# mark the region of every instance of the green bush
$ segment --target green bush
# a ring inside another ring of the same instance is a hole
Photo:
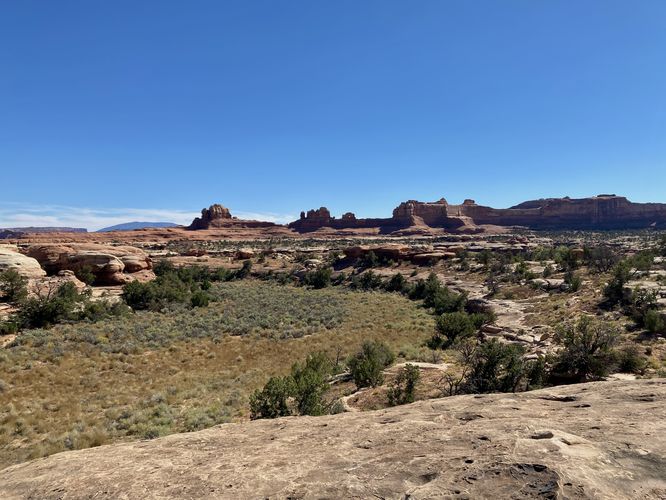
[[[386,284],[385,287],[386,291],[393,292],[398,292],[402,293],[407,287],[407,281],[401,273],[395,273],[391,278]]]
[[[95,301],[85,300],[83,307],[77,314],[77,319],[82,320],[87,320],[93,322],[100,321],[107,318],[118,317],[129,314],[131,310],[127,305],[121,302],[113,302],[106,300],[101,300]]]
[[[601,245],[601,246],[589,248],[590,247],[584,249],[584,259],[587,265],[593,270],[599,273],[604,273],[609,271],[619,262],[619,255],[606,245]]]
[[[494,339],[479,345],[468,359],[467,364],[469,374],[464,381],[464,392],[473,393],[508,392],[514,392],[520,389],[525,380],[527,368],[523,359],[524,353],[524,347],[512,344],[504,344]]]
[[[304,363],[297,363],[292,366],[291,377],[293,381],[293,394],[299,415],[306,415],[317,416],[327,413],[327,407],[323,398],[324,394],[328,391],[329,387],[328,381],[333,369],[333,364],[327,356],[323,353],[316,353],[308,356]]]
[[[352,278],[351,287],[352,289],[373,290],[381,287],[383,283],[381,276],[377,274],[370,270],[369,270],[359,275],[357,275]]]
[[[252,262],[249,260],[245,260],[243,263],[241,268],[232,273],[232,279],[244,279],[250,276],[252,267]]]
[[[308,356],[304,362],[292,365],[290,376],[283,377],[271,377],[262,390],[255,390],[250,399],[250,410],[252,419],[277,417],[291,415],[292,411],[289,406],[289,399],[293,398],[296,413],[300,415],[318,416],[328,413],[334,408],[324,400],[324,396],[329,389],[328,381],[333,369],[333,363],[324,353],[318,352]]]
[[[623,373],[627,373],[642,374],[647,366],[647,360],[645,356],[641,355],[637,346],[633,345],[629,345],[619,350],[617,356],[618,370]]]
[[[643,321],[645,328],[651,333],[655,334],[664,333],[666,330],[666,322],[662,314],[658,310],[652,309],[648,309],[644,314]]]
[[[75,271],[75,276],[81,281],[87,285],[92,285],[96,278],[91,266],[85,265]]]
[[[14,321],[2,321],[0,324],[0,336],[14,334],[18,333],[19,327],[18,323]]]
[[[207,307],[210,302],[210,296],[206,292],[202,290],[198,290],[193,293],[190,299],[190,304],[192,308],[201,307]]]
[[[467,296],[464,294],[460,294],[453,292],[442,284],[435,273],[431,273],[426,280],[418,280],[409,292],[409,298],[413,300],[423,300],[424,307],[434,309],[434,314],[440,314],[463,310],[467,302]]]
[[[569,287],[569,291],[573,292],[577,292],[580,288],[582,284],[582,279],[575,272],[570,270],[566,272],[564,277],[564,281]]]
[[[605,287],[603,291],[606,306],[611,307],[620,304],[626,304],[628,301],[631,293],[626,289],[626,285],[629,281],[631,277],[631,268],[628,262],[626,261],[620,261],[613,269],[613,275],[611,280]]]
[[[380,385],[383,381],[383,370],[394,362],[394,355],[386,344],[379,342],[365,342],[359,352],[349,359],[348,366],[357,388],[373,386],[374,387]]]
[[[408,364],[400,370],[396,378],[389,389],[387,394],[388,404],[393,406],[411,403],[415,401],[415,392],[416,386],[420,378],[420,371],[418,367],[412,364]]]
[[[440,315],[436,320],[436,332],[429,342],[429,347],[433,349],[442,348],[447,348],[457,342],[474,334],[478,328],[475,324],[474,318],[465,312],[453,312]]]
[[[293,392],[293,380],[289,377],[271,377],[262,390],[257,390],[250,396],[250,419],[273,418],[292,415],[287,403],[288,399]]]
[[[590,317],[584,316],[575,324],[561,328],[558,332],[556,338],[563,344],[564,348],[558,355],[552,368],[552,376],[555,381],[566,382],[582,382],[602,378],[612,371],[615,363],[615,355],[613,348],[619,339],[619,334],[616,328],[611,324],[592,320]]]
[[[358,266],[362,268],[371,268],[376,267],[380,265],[380,260],[374,252],[370,251],[359,259]]]
[[[17,303],[26,299],[28,295],[27,284],[27,280],[14,269],[10,269],[0,273],[0,291],[3,295],[5,300],[11,303]]]
[[[19,325],[24,328],[38,328],[49,327],[62,321],[75,319],[75,312],[78,306],[85,301],[88,297],[78,293],[73,283],[69,282],[62,285],[54,291],[50,290],[46,293],[31,297],[25,300],[22,304],[17,316]]]
[[[306,285],[316,289],[321,289],[327,287],[331,284],[332,269],[327,267],[325,268],[321,268],[314,271],[310,271],[306,273],[303,280]]]
[[[216,272],[212,273],[208,268],[200,266],[193,266],[177,268],[167,262],[162,262],[157,269],[157,278],[151,282],[141,283],[137,281],[130,282],[123,287],[122,299],[134,310],[149,310],[158,311],[174,303],[188,304],[192,307],[204,307],[208,305],[211,299],[210,295],[205,292],[211,288],[211,281],[216,281],[220,278],[227,280],[231,276],[236,276],[244,269],[243,273],[248,271],[247,265],[233,274]]]

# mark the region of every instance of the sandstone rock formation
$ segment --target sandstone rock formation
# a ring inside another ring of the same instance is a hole
[[[89,268],[95,276],[95,283],[102,285],[121,285],[134,279],[131,274],[152,269],[152,261],[143,251],[137,248],[128,246],[117,246],[90,244],[81,244],[59,245],[31,245],[25,251],[26,255],[37,260],[48,274],[55,274],[61,271],[68,270],[76,272]]]
[[[32,279],[40,278],[46,275],[46,273],[41,267],[39,263],[36,259],[26,256],[13,249],[6,247],[0,247],[0,272],[12,269],[16,271],[25,278]]]
[[[528,201],[507,209],[497,209],[479,205],[474,200],[466,199],[461,205],[451,205],[443,198],[434,202],[423,202],[411,200],[402,203],[395,208],[391,218],[379,219],[358,219],[347,214],[340,219],[331,216],[329,211],[323,207],[303,213],[298,221],[293,222],[288,226],[300,232],[310,232],[321,228],[346,229],[375,227],[384,229],[384,232],[404,232],[405,228],[414,228],[422,232],[426,228],[436,228],[453,232],[477,232],[482,230],[481,226],[521,226],[533,229],[624,229],[658,227],[666,227],[666,204],[652,203],[632,203],[623,197],[614,195],[600,195],[582,199],[556,198]]]
[[[207,208],[202,209],[201,213],[201,217],[195,218],[188,228],[194,230],[201,229],[207,229],[211,227],[215,227],[221,221],[227,221],[232,219],[230,211],[225,207],[219,204],[214,204]]]
[[[203,230],[217,228],[272,228],[277,225],[271,222],[248,220],[241,220],[233,217],[228,209],[219,204],[215,204],[207,208],[202,209],[201,216],[194,219],[192,223],[188,226],[187,230]]]
[[[381,498],[394,499],[459,498],[496,498],[659,499],[666,498],[666,379],[602,382],[553,388],[526,393],[461,396],[421,402],[379,411],[318,417],[295,417],[218,426],[204,431],[64,453],[3,469],[0,474],[0,499],[164,498]]]

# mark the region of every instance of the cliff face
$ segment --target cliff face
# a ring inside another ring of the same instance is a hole
[[[391,230],[396,230],[415,226],[437,228],[452,231],[472,231],[483,225],[508,226],[521,226],[533,229],[631,229],[666,226],[666,204],[652,203],[632,203],[624,197],[613,195],[601,195],[583,199],[559,198],[528,201],[507,209],[500,209],[479,205],[469,199],[460,205],[451,205],[443,198],[435,202],[405,201],[394,209],[392,217],[387,219],[359,219],[348,213],[341,219],[335,219],[325,207],[302,214],[300,220],[291,223],[290,227],[300,232],[313,231],[323,227],[329,227],[337,229],[379,227]]]
[[[477,224],[516,225],[524,226],[534,229],[621,229],[644,228],[666,224],[666,204],[648,203],[632,203],[624,197],[612,195],[600,195],[595,197],[579,199],[564,198],[529,201],[508,209],[497,209],[475,205],[464,206],[464,213],[473,219]]]

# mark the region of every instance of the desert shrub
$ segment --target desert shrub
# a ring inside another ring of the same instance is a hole
[[[76,319],[76,314],[77,310],[81,304],[85,303],[89,296],[84,294],[79,293],[73,283],[69,282],[63,284],[55,290],[50,290],[45,293],[41,293],[34,297],[30,297],[23,302],[17,316],[18,324],[24,328],[39,328],[48,327],[66,320]]]
[[[451,346],[455,343],[474,334],[478,330],[472,317],[468,314],[464,312],[452,312],[440,315],[436,320],[436,334],[428,341],[428,346],[433,349],[440,348],[447,348]]]
[[[615,360],[613,349],[618,340],[619,334],[615,327],[611,324],[592,320],[590,317],[584,316],[576,323],[561,328],[558,332],[556,338],[565,348],[558,354],[552,369],[552,376],[555,381],[568,382],[580,382],[601,378],[607,375],[613,368]]]
[[[523,360],[524,350],[522,346],[501,343],[495,339],[481,344],[474,350],[470,359],[471,369],[464,383],[466,393],[514,392],[519,390],[525,376],[525,365]]]
[[[611,248],[606,245],[602,245],[595,247],[586,247],[584,250],[584,260],[589,268],[599,273],[604,273],[609,271],[617,264],[620,259],[617,253],[612,250]]]
[[[321,289],[329,286],[331,282],[332,269],[328,267],[324,267],[314,271],[310,271],[306,273],[303,280],[304,284],[313,288],[317,289]]]
[[[0,291],[3,295],[5,300],[12,303],[17,303],[26,299],[28,295],[27,284],[27,279],[22,276],[14,269],[8,269],[0,274]]]
[[[90,265],[85,265],[75,271],[75,276],[81,281],[87,285],[92,285],[95,281],[96,278]]]
[[[372,290],[380,288],[383,284],[383,281],[380,275],[377,274],[370,270],[369,270],[359,275],[353,277],[350,285],[352,289]]]
[[[549,368],[547,364],[547,360],[545,356],[540,356],[536,359],[528,360],[523,360],[524,366],[525,382],[524,389],[527,391],[540,388],[547,384],[549,376]]]
[[[245,260],[243,263],[241,268],[233,272],[232,279],[244,279],[250,276],[251,271],[252,267],[252,262],[249,260]]]
[[[130,282],[123,287],[122,299],[134,310],[161,310],[171,304],[178,303],[187,304],[193,307],[204,307],[208,305],[211,299],[210,295],[205,291],[211,289],[211,281],[217,281],[220,275],[211,272],[208,268],[201,266],[192,266],[176,268],[171,263],[160,263],[157,273],[157,278],[151,282],[143,283],[136,281]],[[227,280],[232,274],[224,273],[223,277]]]
[[[386,291],[393,292],[398,292],[402,293],[406,289],[407,285],[407,281],[401,273],[395,273],[390,279],[385,286]]]
[[[288,399],[293,392],[293,380],[289,377],[271,377],[262,390],[257,389],[250,397],[250,415],[251,419],[269,418],[274,418],[291,415],[291,411],[288,405]]]
[[[554,255],[553,257],[556,263],[565,271],[572,271],[578,268],[578,261],[576,256],[572,249],[568,247],[564,246],[558,246],[554,251]]]
[[[0,321],[0,335],[7,335],[14,334],[18,333],[19,328],[19,324],[15,321],[8,320],[10,321]]]
[[[82,320],[86,320],[94,322],[113,317],[117,317],[125,315],[131,312],[131,309],[125,304],[121,302],[113,302],[106,300],[93,301],[87,300],[84,302],[83,307],[77,314],[78,319]]]
[[[431,273],[426,280],[419,280],[409,291],[408,297],[413,300],[423,300],[424,307],[430,308],[434,309],[434,314],[440,314],[463,310],[467,302],[467,296],[464,294],[458,294],[445,287],[434,273]]]
[[[619,304],[626,304],[630,296],[630,292],[626,289],[626,285],[629,281],[631,277],[631,268],[628,262],[626,260],[618,262],[614,267],[612,278],[603,290],[605,300],[604,303],[608,308]]]
[[[371,268],[379,266],[381,262],[377,255],[373,251],[369,251],[369,252],[361,257],[358,262],[358,266],[362,268]]]
[[[160,276],[171,273],[176,271],[176,267],[172,262],[165,259],[161,259],[153,266],[153,270],[156,276]]]
[[[486,268],[488,268],[492,260],[492,253],[489,249],[485,249],[480,252],[476,254],[476,260]]]
[[[135,310],[149,309],[156,300],[157,296],[155,287],[150,285],[150,283],[142,283],[136,280],[126,284],[123,288],[122,297],[128,306]]]
[[[637,346],[635,345],[628,345],[618,350],[617,355],[617,368],[619,372],[627,373],[642,374],[647,365],[647,360],[645,356],[641,355]]]
[[[293,382],[293,394],[297,410],[300,415],[318,416],[327,413],[327,407],[324,399],[324,395],[329,389],[328,379],[332,372],[333,364],[329,358],[323,353],[316,353],[308,356],[305,362],[293,364],[291,372],[291,378]]]
[[[205,307],[209,305],[210,301],[210,297],[204,290],[198,290],[191,294],[190,300],[190,304],[192,308],[199,307]]]
[[[385,343],[377,342],[365,342],[362,346],[360,351],[350,358],[348,362],[348,367],[357,387],[360,388],[380,385],[383,381],[383,370],[394,362],[394,355]]]
[[[646,272],[650,270],[653,264],[655,256],[653,250],[643,250],[630,257],[627,259],[629,267],[633,268],[637,272]]]
[[[525,261],[522,260],[517,263],[513,273],[513,281],[517,282],[523,280],[527,280],[535,278],[534,274],[529,269],[529,267]]]
[[[666,330],[666,322],[662,314],[658,310],[650,308],[646,310],[643,317],[642,321],[646,329],[651,333],[655,334],[664,333]]]
[[[555,270],[551,264],[547,264],[544,268],[542,275],[543,278],[548,278],[554,274]]]
[[[388,404],[392,406],[406,404],[414,402],[416,385],[420,377],[420,371],[418,367],[412,364],[408,364],[400,370],[396,378],[391,385],[387,393]]]
[[[580,288],[582,284],[582,279],[574,271],[570,270],[565,273],[564,279],[564,283],[568,285],[568,290],[572,292],[577,292]]]

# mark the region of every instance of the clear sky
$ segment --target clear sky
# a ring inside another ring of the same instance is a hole
[[[51,1],[0,1],[0,227],[36,223],[98,227],[110,222],[141,219],[186,221],[202,207],[218,201],[240,215],[288,221],[304,209],[326,205],[337,215],[350,209],[360,216],[386,216],[403,199],[446,199],[457,203],[468,197],[499,208],[537,197],[618,193],[637,201],[666,201],[666,0],[458,0],[335,0]]]

